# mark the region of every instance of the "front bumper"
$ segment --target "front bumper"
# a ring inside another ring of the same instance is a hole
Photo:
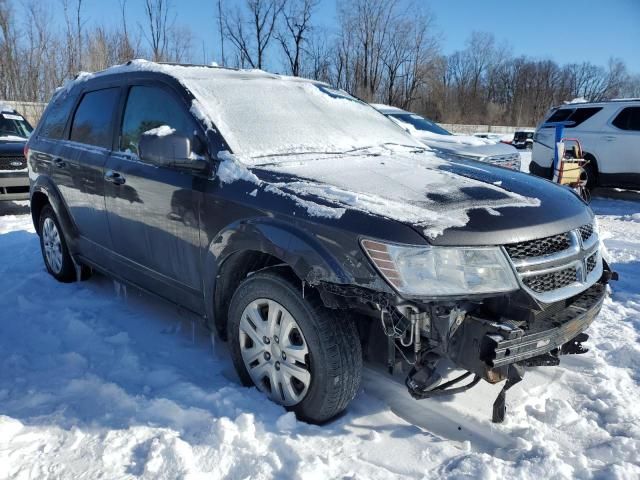
[[[471,314],[463,321],[453,340],[451,355],[455,363],[464,368],[483,377],[489,382],[494,383],[503,379],[508,365],[551,352],[574,338],[588,328],[600,311],[606,294],[606,283],[596,283],[585,291],[568,300],[566,307],[557,309],[543,320],[539,320],[527,329],[519,328],[507,319],[499,321],[491,320]]]
[[[29,200],[29,180],[27,171],[21,170],[23,171],[0,171],[0,201],[25,200]]]

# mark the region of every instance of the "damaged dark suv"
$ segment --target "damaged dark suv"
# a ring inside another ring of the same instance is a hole
[[[528,175],[474,161],[439,157],[367,104],[325,84],[259,72],[135,61],[94,74],[84,75],[57,92],[27,146],[31,185],[31,207],[47,271],[61,282],[75,281],[97,270],[169,300],[203,317],[209,327],[227,339],[239,378],[308,421],[323,422],[344,410],[359,388],[363,359],[404,377],[410,394],[418,399],[463,391],[481,380],[507,383],[494,406],[494,421],[504,417],[504,391],[520,379],[526,366],[557,365],[560,354],[581,352],[586,330],[601,308],[612,273],[602,259],[594,214],[572,191]]]

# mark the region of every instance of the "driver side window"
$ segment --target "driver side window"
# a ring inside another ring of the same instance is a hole
[[[180,103],[172,96],[161,88],[146,86],[132,86],[129,92],[124,114],[120,139],[120,151],[133,153],[138,155],[138,145],[141,135],[150,130],[164,126],[168,126],[180,135],[192,139],[194,132],[194,123]]]

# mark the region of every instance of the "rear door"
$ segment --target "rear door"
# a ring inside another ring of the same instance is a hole
[[[67,139],[57,142],[57,148],[51,152],[51,174],[61,193],[80,235],[80,249],[83,254],[95,262],[107,267],[108,257],[107,253],[111,246],[104,200],[104,188],[103,169],[112,150],[113,136],[113,125],[120,96],[120,87],[112,87],[83,92],[76,107],[67,134]]]
[[[118,134],[118,146],[106,165],[105,176],[108,180],[105,191],[105,197],[117,273],[145,288],[195,311],[203,310],[199,233],[199,203],[202,195],[193,185],[207,180],[187,171],[146,163],[138,157],[138,141],[143,132],[165,125],[192,139],[199,128],[189,112],[186,102],[169,86],[155,82],[151,84],[142,83],[130,86],[124,106]]]
[[[624,185],[640,185],[640,105],[637,106],[627,106],[618,111],[612,120],[609,128],[605,135],[603,135],[603,140],[611,153],[608,167],[606,173],[622,175],[616,183]],[[630,176],[624,178],[625,173]]]

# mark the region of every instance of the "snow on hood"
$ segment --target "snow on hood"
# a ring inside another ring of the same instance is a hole
[[[473,209],[484,209],[494,215],[499,215],[499,209],[507,207],[534,207],[540,204],[538,199],[526,197],[497,185],[459,175],[441,168],[450,164],[428,152],[420,153],[403,153],[388,150],[384,153],[334,156],[309,160],[295,160],[248,168],[233,155],[222,153],[223,160],[217,173],[223,183],[229,183],[241,179],[253,182],[268,191],[291,197],[311,215],[338,219],[348,208],[410,224],[421,229],[427,238],[434,238],[442,234],[448,228],[465,226],[469,219],[468,212]],[[273,172],[279,177],[291,176],[289,181],[262,180],[267,176],[260,173]],[[485,200],[479,200],[468,193],[483,188]],[[332,207],[318,204],[307,198],[319,198],[329,203]]]

